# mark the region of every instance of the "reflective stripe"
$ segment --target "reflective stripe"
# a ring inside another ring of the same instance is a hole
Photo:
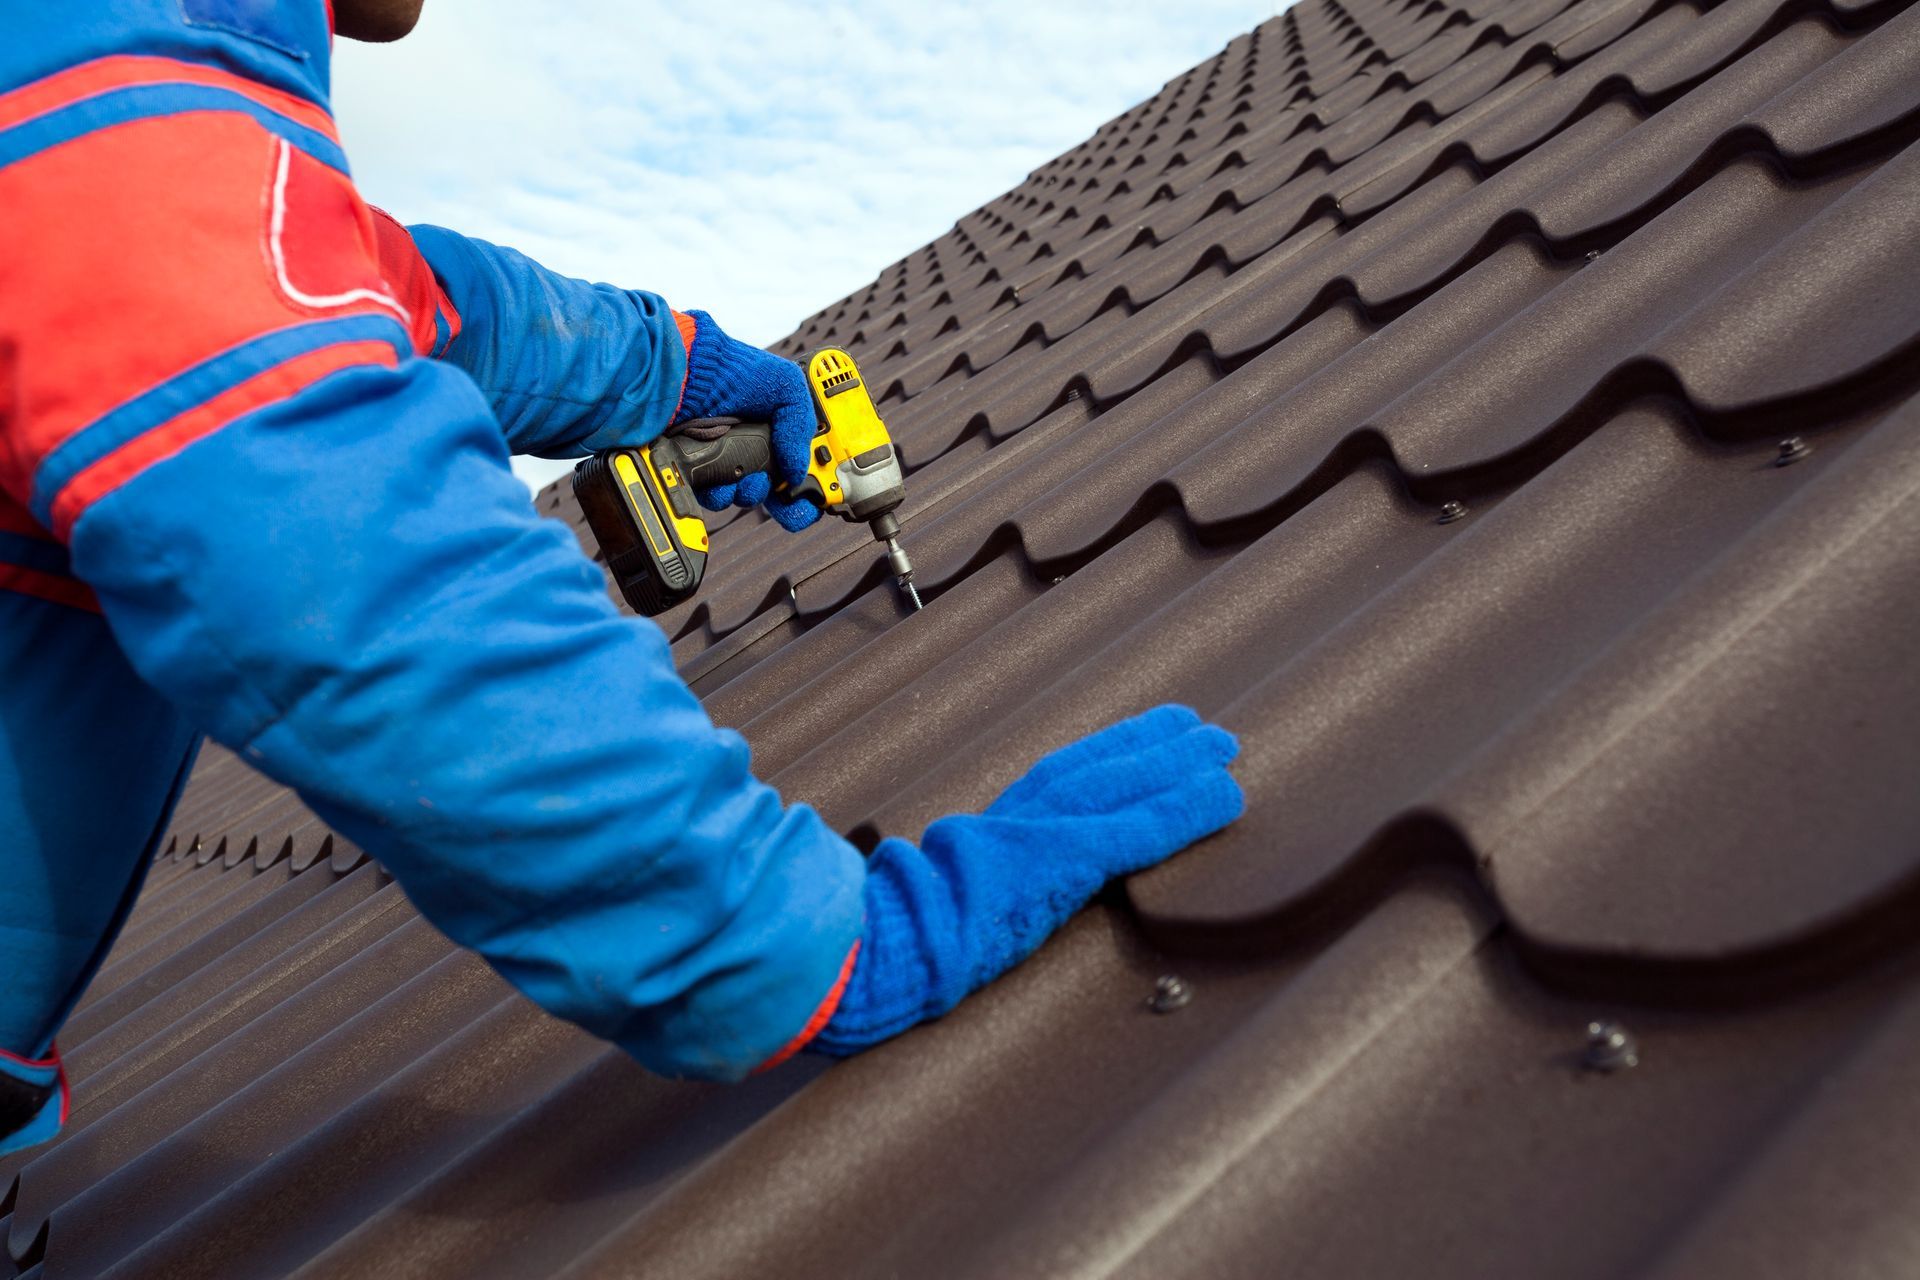
[[[316,308],[342,307],[358,302],[369,302],[390,310],[404,323],[411,319],[409,311],[389,294],[369,288],[359,288],[333,294],[317,295],[304,292],[289,278],[283,242],[286,228],[287,204],[287,188],[291,151],[290,145],[283,139],[277,145],[269,225],[270,256],[279,286],[292,300],[304,306]]]

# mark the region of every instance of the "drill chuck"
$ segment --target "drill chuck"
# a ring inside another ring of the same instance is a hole
[[[886,541],[888,562],[898,580],[904,584],[912,580],[913,570],[909,559],[897,541],[892,539]]]
[[[887,560],[898,585],[908,596],[917,611],[923,606],[913,581],[914,572],[911,562],[898,541],[900,526],[891,509],[870,518],[870,526],[876,539],[885,545]]]

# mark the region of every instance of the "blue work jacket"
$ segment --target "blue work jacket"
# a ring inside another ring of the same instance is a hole
[[[508,466],[510,451],[563,457],[655,437],[673,417],[685,379],[688,325],[655,295],[562,278],[512,251],[430,227],[403,228],[365,205],[352,181],[328,111],[330,19],[324,0],[83,0],[0,12],[0,737],[0,1150],[51,1137],[67,1104],[54,1038],[125,916],[204,733],[231,747],[388,867],[425,916],[535,1000],[670,1074],[732,1079],[780,1056],[822,1020],[860,935],[863,862],[841,837],[752,777],[744,740],[714,725],[674,670],[660,629],[618,612],[567,528],[538,517]]]

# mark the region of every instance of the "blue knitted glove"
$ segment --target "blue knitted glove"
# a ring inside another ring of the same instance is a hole
[[[695,334],[687,354],[687,376],[681,403],[672,424],[700,418],[731,416],[770,423],[773,473],[791,486],[804,482],[817,419],[803,371],[791,361],[727,336],[705,311],[687,312],[695,323]],[[772,492],[773,480],[762,471],[696,493],[701,503],[712,511],[733,505],[749,507],[764,503],[774,519],[790,532],[805,529],[820,518],[821,508],[804,499],[782,497]]]
[[[1236,819],[1244,809],[1244,797],[1226,767],[1238,752],[1237,739],[1184,706],[1158,707],[1046,756],[979,816],[949,816],[928,826],[920,849],[901,839],[883,840],[869,860],[864,890],[865,920],[859,955],[837,1010],[809,1048],[833,1056],[848,1056],[949,1010],[971,992],[1021,961],[1112,878],[1146,868]]]

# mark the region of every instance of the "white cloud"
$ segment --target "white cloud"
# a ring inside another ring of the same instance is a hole
[[[405,221],[431,221],[521,249],[559,271],[659,291],[678,307],[707,309],[736,336],[766,344],[949,228],[957,220],[1276,11],[1273,0],[1161,0],[1154,4],[985,0],[962,5],[739,3],[697,9],[609,0],[535,6],[499,0],[430,0],[418,32],[395,46],[336,46],[334,105],[362,191]],[[522,459],[516,468],[533,483],[561,474],[565,466]]]

